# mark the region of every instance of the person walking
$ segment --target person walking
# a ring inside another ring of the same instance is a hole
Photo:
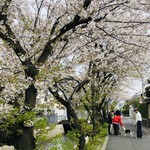
[[[137,138],[142,138],[143,134],[142,133],[142,118],[141,114],[136,107],[135,109],[134,107],[135,117],[135,121],[134,126],[137,126],[137,130],[136,135],[137,133]]]
[[[106,121],[108,125],[108,134],[111,135],[112,135],[111,130],[112,123],[112,119],[114,116],[114,111],[112,110],[108,113]]]
[[[121,134],[119,131],[119,125],[123,126],[121,127],[124,128],[124,126],[122,120],[121,113],[118,109],[115,113],[115,116],[112,120],[113,127],[114,131],[114,135],[119,136],[117,135]]]

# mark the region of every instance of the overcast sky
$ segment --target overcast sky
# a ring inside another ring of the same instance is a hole
[[[139,78],[135,79],[137,78],[131,78],[127,80],[126,81],[122,87],[121,90],[122,88],[122,92],[120,93],[122,93],[120,97],[121,98],[125,99],[125,100],[129,99],[133,96],[139,94],[143,93],[142,92],[142,84],[143,86],[143,91],[146,86],[146,80],[144,79],[143,85],[142,83],[142,79],[141,78],[137,79]]]

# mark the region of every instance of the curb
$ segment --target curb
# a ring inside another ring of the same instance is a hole
[[[108,135],[105,139],[104,143],[101,149],[101,150],[105,150],[109,139],[109,137]]]

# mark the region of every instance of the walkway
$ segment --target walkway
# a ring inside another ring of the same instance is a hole
[[[121,130],[121,135],[117,136],[112,135],[110,136],[109,137],[108,144],[107,142],[106,150],[150,150],[150,131],[147,130],[143,128],[143,137],[144,138],[140,139],[135,138],[136,134],[136,128],[134,132],[134,137],[130,137],[130,135],[124,136],[123,130],[122,132]],[[126,128],[131,129],[133,129],[133,126],[134,120],[128,117],[125,117],[123,120],[123,122]]]

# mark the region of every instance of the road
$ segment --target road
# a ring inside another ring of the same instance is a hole
[[[147,129],[146,131],[143,127],[143,138],[141,139],[137,139],[136,136],[136,128],[134,131],[134,137],[129,136],[131,135],[124,136],[124,134],[122,130],[121,131],[121,135],[117,136],[112,135],[110,136],[109,137],[108,144],[107,142],[106,150],[150,150],[150,133]],[[134,120],[128,117],[125,117],[123,120],[123,122],[126,128],[131,129],[133,129],[133,126]]]

